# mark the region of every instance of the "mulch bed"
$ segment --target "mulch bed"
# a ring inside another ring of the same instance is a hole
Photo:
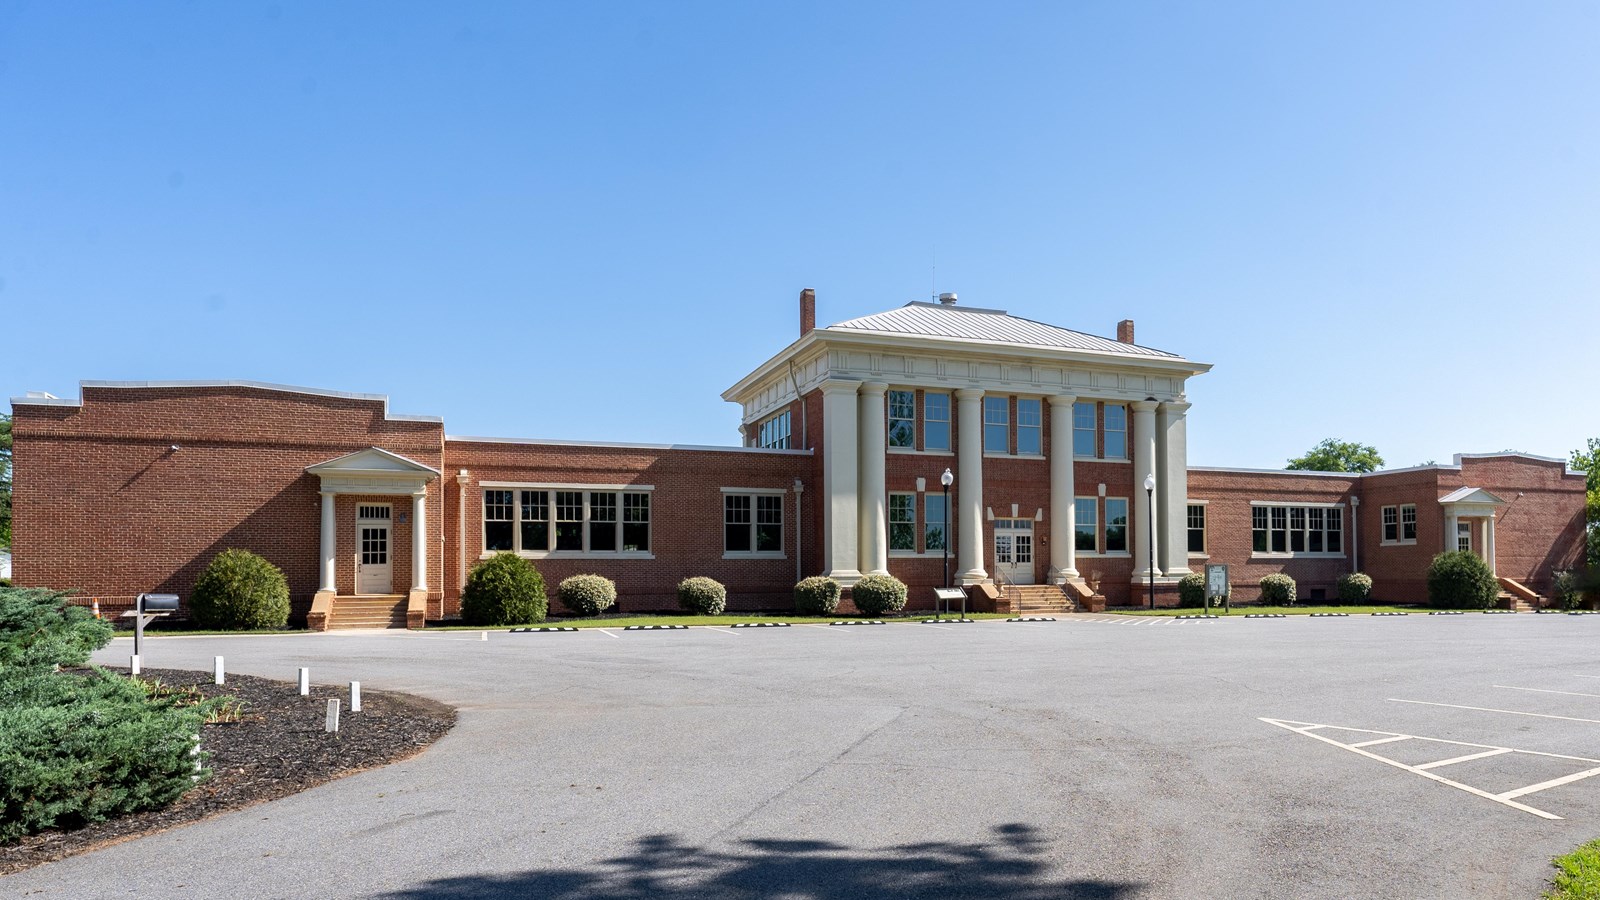
[[[202,725],[201,740],[212,775],[169,807],[129,815],[72,831],[46,831],[0,847],[0,875],[10,874],[35,865],[186,824],[298,792],[343,776],[412,757],[441,737],[456,723],[454,708],[410,694],[362,690],[362,712],[350,713],[348,689],[313,685],[309,697],[300,697],[297,684],[229,673],[226,686],[215,686],[211,672],[145,669],[142,678],[173,687],[193,686],[207,696],[229,696],[244,702],[240,721]],[[341,699],[340,731],[325,732],[326,700]]]

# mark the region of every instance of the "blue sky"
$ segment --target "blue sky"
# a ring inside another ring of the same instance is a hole
[[[976,304],[1103,335],[1134,317],[1140,342],[1216,364],[1190,383],[1192,463],[1275,467],[1328,435],[1376,444],[1392,467],[1507,447],[1562,457],[1600,429],[1588,387],[1600,317],[1600,6],[1590,3],[654,4],[0,3],[0,392],[75,395],[79,379],[252,379],[390,394],[394,410],[444,415],[450,433],[733,444],[739,411],[717,395],[795,336],[798,289],[817,288],[819,321],[833,322],[927,298],[935,286]]]

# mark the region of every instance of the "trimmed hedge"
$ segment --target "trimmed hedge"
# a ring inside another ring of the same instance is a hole
[[[288,586],[283,572],[267,560],[247,550],[226,549],[214,557],[195,583],[190,602],[192,619],[202,628],[228,630],[283,628],[287,623],[290,609]]]
[[[1472,551],[1459,550],[1441,553],[1434,557],[1428,572],[1427,581],[1429,603],[1436,607],[1452,609],[1487,609],[1493,605],[1500,591],[1500,585],[1486,563]]]
[[[1296,600],[1297,585],[1292,577],[1279,573],[1264,576],[1260,581],[1261,599],[1262,605],[1293,605]]]
[[[836,580],[825,576],[813,576],[798,582],[794,589],[795,608],[797,613],[804,615],[830,616],[836,613],[841,598],[842,588]]]
[[[595,574],[581,574],[568,577],[559,583],[558,590],[559,599],[566,608],[580,616],[594,616],[616,604],[617,598],[616,586],[611,580]]]
[[[897,612],[905,608],[908,594],[907,587],[904,583],[890,575],[866,575],[852,587],[852,598],[855,605],[862,614],[871,617],[881,616],[887,612]]]
[[[1201,573],[1189,573],[1181,578],[1178,583],[1179,603],[1178,608],[1199,608],[1205,606],[1205,576]]]
[[[58,666],[79,666],[112,638],[111,625],[70,604],[65,593],[35,589],[0,588],[0,843],[51,828],[76,828],[122,814],[163,806],[175,800],[210,773],[197,769],[196,742],[202,720],[213,703],[182,705],[172,696],[159,696],[144,683],[96,668],[86,673],[56,671]]]
[[[677,588],[678,599],[681,608],[687,611],[703,615],[721,615],[726,608],[726,589],[722,584],[708,577],[691,577],[680,582]]]
[[[1366,602],[1370,596],[1373,585],[1372,579],[1366,574],[1357,572],[1344,574],[1339,577],[1336,584],[1336,591],[1338,599],[1342,602],[1348,604],[1358,604]]]
[[[470,625],[523,625],[542,622],[549,611],[543,577],[529,561],[511,552],[500,552],[476,565],[469,574],[461,595],[461,612],[463,623]]]

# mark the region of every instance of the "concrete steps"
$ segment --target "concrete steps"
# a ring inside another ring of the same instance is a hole
[[[1076,611],[1077,605],[1058,585],[1007,585],[1005,589],[1007,596],[1012,599],[1012,612],[1022,614],[1070,613]]]
[[[406,628],[407,595],[353,595],[337,597],[334,601],[328,624],[329,629],[359,629]]]
[[[1499,606],[1518,612],[1530,611],[1548,606],[1548,601],[1543,597],[1524,585],[1510,578],[1498,577],[1502,590],[1498,596]]]

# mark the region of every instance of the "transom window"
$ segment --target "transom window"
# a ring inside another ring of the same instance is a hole
[[[514,551],[525,555],[541,556],[553,553],[609,554],[621,552],[648,553],[650,549],[650,494],[644,491],[541,489],[487,489],[483,491],[484,513],[484,550],[488,552]]]
[[[1038,399],[1022,398],[1018,400],[1017,431],[1017,452],[1021,454],[1042,455],[1042,401]]]
[[[1417,508],[1415,504],[1382,506],[1381,511],[1383,531],[1382,536],[1382,543],[1391,544],[1415,544],[1417,537]]]
[[[726,554],[781,554],[783,550],[783,498],[781,494],[752,493],[724,493],[724,549]]]
[[[358,518],[362,520],[389,520],[391,517],[391,506],[387,504],[380,505],[358,505]]]
[[[1206,553],[1205,530],[1206,525],[1205,518],[1206,507],[1202,504],[1189,504],[1187,508],[1187,549],[1188,553],[1202,554]]]
[[[1009,453],[1009,397],[985,397],[983,401],[984,417],[984,451],[992,453]]]
[[[923,402],[924,419],[923,426],[923,441],[925,450],[938,450],[947,451],[951,448],[950,421],[950,395],[946,393],[925,392]]]
[[[916,551],[916,495],[911,493],[890,493],[889,498],[888,517],[889,549],[897,551]]]
[[[1105,459],[1123,459],[1127,457],[1127,415],[1126,406],[1119,404],[1106,404],[1104,411],[1104,420]]]
[[[912,449],[915,444],[915,391],[893,390],[888,392],[888,447]]]
[[[1096,403],[1079,401],[1074,403],[1072,408],[1073,422],[1073,452],[1075,456],[1087,457],[1091,458],[1097,456],[1096,435]]]
[[[786,410],[762,422],[759,428],[758,447],[768,449],[790,449],[791,423],[790,412]]]
[[[1279,506],[1252,506],[1252,548],[1254,553],[1276,555],[1327,554],[1343,555],[1342,534],[1342,507]]]

